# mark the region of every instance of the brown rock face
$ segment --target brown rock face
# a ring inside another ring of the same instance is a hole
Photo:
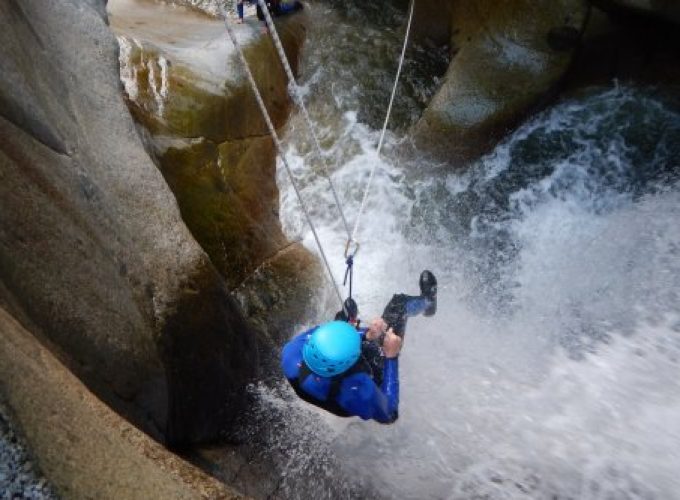
[[[121,44],[121,66],[130,108],[138,122],[149,132],[149,142],[160,170],[177,198],[184,221],[225,279],[255,325],[270,336],[263,341],[280,341],[293,323],[303,321],[313,291],[321,285],[319,263],[298,243],[291,244],[283,234],[278,217],[278,190],[276,184],[276,152],[260,110],[221,20],[214,20],[187,9],[165,7],[126,0],[116,0],[110,4],[112,24]],[[247,23],[234,27],[274,125],[281,128],[287,120],[291,104],[287,92],[288,81],[270,38],[262,36],[259,23],[253,18],[247,18]],[[304,12],[277,19],[277,28],[289,60],[295,70],[304,39],[306,18]]]
[[[174,197],[144,148],[121,96],[116,41],[107,27],[103,2],[8,0],[0,4],[0,19],[5,27],[0,34],[0,288],[0,300],[22,319],[35,325],[67,359],[72,369],[109,404],[122,410],[151,433],[174,443],[201,440],[214,436],[240,407],[243,387],[256,367],[254,339],[219,275],[182,222]]]
[[[223,142],[218,145],[206,139],[198,139],[185,148],[170,148],[160,157],[163,173],[170,187],[176,194],[183,218],[214,263],[223,273],[231,288],[236,286],[252,273],[262,260],[273,255],[287,243],[274,208],[278,206],[278,192],[275,182],[275,151],[271,140],[267,136]]]
[[[455,54],[447,72],[444,83],[414,128],[414,139],[418,145],[446,159],[466,160],[474,157],[490,148],[506,129],[517,122],[546,97],[560,80],[568,68],[582,32],[589,8],[586,0],[505,1],[501,2],[489,0],[471,2],[451,0],[439,9],[442,13],[450,12],[451,51]],[[436,21],[438,31],[442,31],[441,21]]]
[[[0,387],[38,461],[39,465],[63,498],[134,499],[163,498],[177,498],[186,499],[211,498],[236,499],[242,496],[188,463],[173,455],[111,410],[96,397],[62,364],[13,318],[0,307]]]
[[[412,36],[415,41],[422,43],[432,43],[436,45],[444,45],[449,43],[451,39],[452,19],[452,10],[456,2],[451,0],[447,1],[435,0],[419,0],[414,7],[412,26]]]

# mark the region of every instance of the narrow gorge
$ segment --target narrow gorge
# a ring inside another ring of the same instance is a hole
[[[224,5],[262,94],[330,262],[335,281],[342,284],[346,234],[309,134],[267,30],[246,1],[244,24],[236,23],[235,4],[213,0],[54,0],[0,0],[0,80],[0,491],[10,498],[235,498],[670,499],[678,497],[680,314],[680,162],[680,9],[671,1],[591,0],[480,2],[416,0],[411,36],[382,156],[375,155],[408,19],[409,3],[315,0],[276,21],[349,221],[355,223],[371,170],[377,166],[358,235],[354,292],[364,322],[377,315],[393,293],[417,293],[419,272],[432,268],[439,280],[439,309],[433,318],[411,320],[400,364],[401,402],[398,421],[391,425],[334,417],[298,399],[279,371],[279,349],[296,333],[331,317],[339,308],[314,240],[218,12]]]

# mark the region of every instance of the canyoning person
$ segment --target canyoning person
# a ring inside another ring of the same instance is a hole
[[[298,0],[280,0],[278,6],[278,10],[277,15],[283,15],[295,12],[303,8],[303,4]]]
[[[281,16],[295,12],[304,8],[303,4],[298,0],[265,0],[265,3],[272,17]],[[265,18],[258,1],[257,5],[256,14],[258,19],[264,22]]]
[[[236,4],[238,17],[237,23],[242,24],[244,21],[244,4],[245,0],[237,0]]]
[[[278,10],[279,0],[265,0],[265,3],[269,12],[273,16],[278,16]],[[259,20],[264,22],[265,18],[264,14],[260,6],[259,1],[256,5],[256,15]]]
[[[437,293],[437,282],[433,274],[428,270],[421,272],[420,281],[421,296],[395,294],[385,308],[383,316],[372,320],[366,329],[360,328],[356,304],[351,298],[347,299],[333,321],[316,326],[296,336],[283,347],[281,362],[284,374],[300,398],[338,416],[357,416],[365,420],[372,419],[382,423],[393,423],[398,417],[399,394],[398,359],[403,343],[407,318],[420,314],[431,316],[436,313]]]

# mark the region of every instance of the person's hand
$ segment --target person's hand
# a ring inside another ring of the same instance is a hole
[[[365,335],[367,340],[378,340],[382,334],[384,334],[387,330],[387,324],[382,318],[378,317],[371,320]]]
[[[394,333],[393,329],[391,327],[387,332],[384,339],[383,346],[383,351],[386,358],[395,358],[399,355],[402,345],[402,339]]]

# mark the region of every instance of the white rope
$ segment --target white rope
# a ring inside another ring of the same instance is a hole
[[[415,0],[411,0],[409,16],[398,68],[393,87],[385,119],[377,148],[377,155],[379,159],[395,96],[404,59],[410,31],[414,8]],[[377,160],[371,170],[369,178],[364,193],[359,212],[356,219],[355,225],[349,241],[354,241],[356,237],[363,212],[364,211],[368,196],[378,163]]]
[[[310,117],[301,95],[299,91],[299,87],[292,71],[277,31],[266,4],[265,0],[258,0],[258,3],[264,15],[270,34],[291,86],[293,95],[298,105],[302,111],[303,116],[313,139],[316,153],[323,166],[324,175],[327,179],[342,220],[349,241],[351,236],[349,225],[346,219],[338,196],[330,177],[330,171],[326,157],[323,153]]]
[[[268,128],[273,140],[278,153],[281,158],[304,214],[311,229],[322,258],[327,270],[329,277],[341,306],[343,306],[343,300],[337,285],[315,228],[292,173],[289,165],[283,153],[282,147],[275,129],[248,64],[244,56],[241,48],[229,24],[227,14],[222,6],[220,10],[223,17],[227,32],[236,50],[242,64]]]

